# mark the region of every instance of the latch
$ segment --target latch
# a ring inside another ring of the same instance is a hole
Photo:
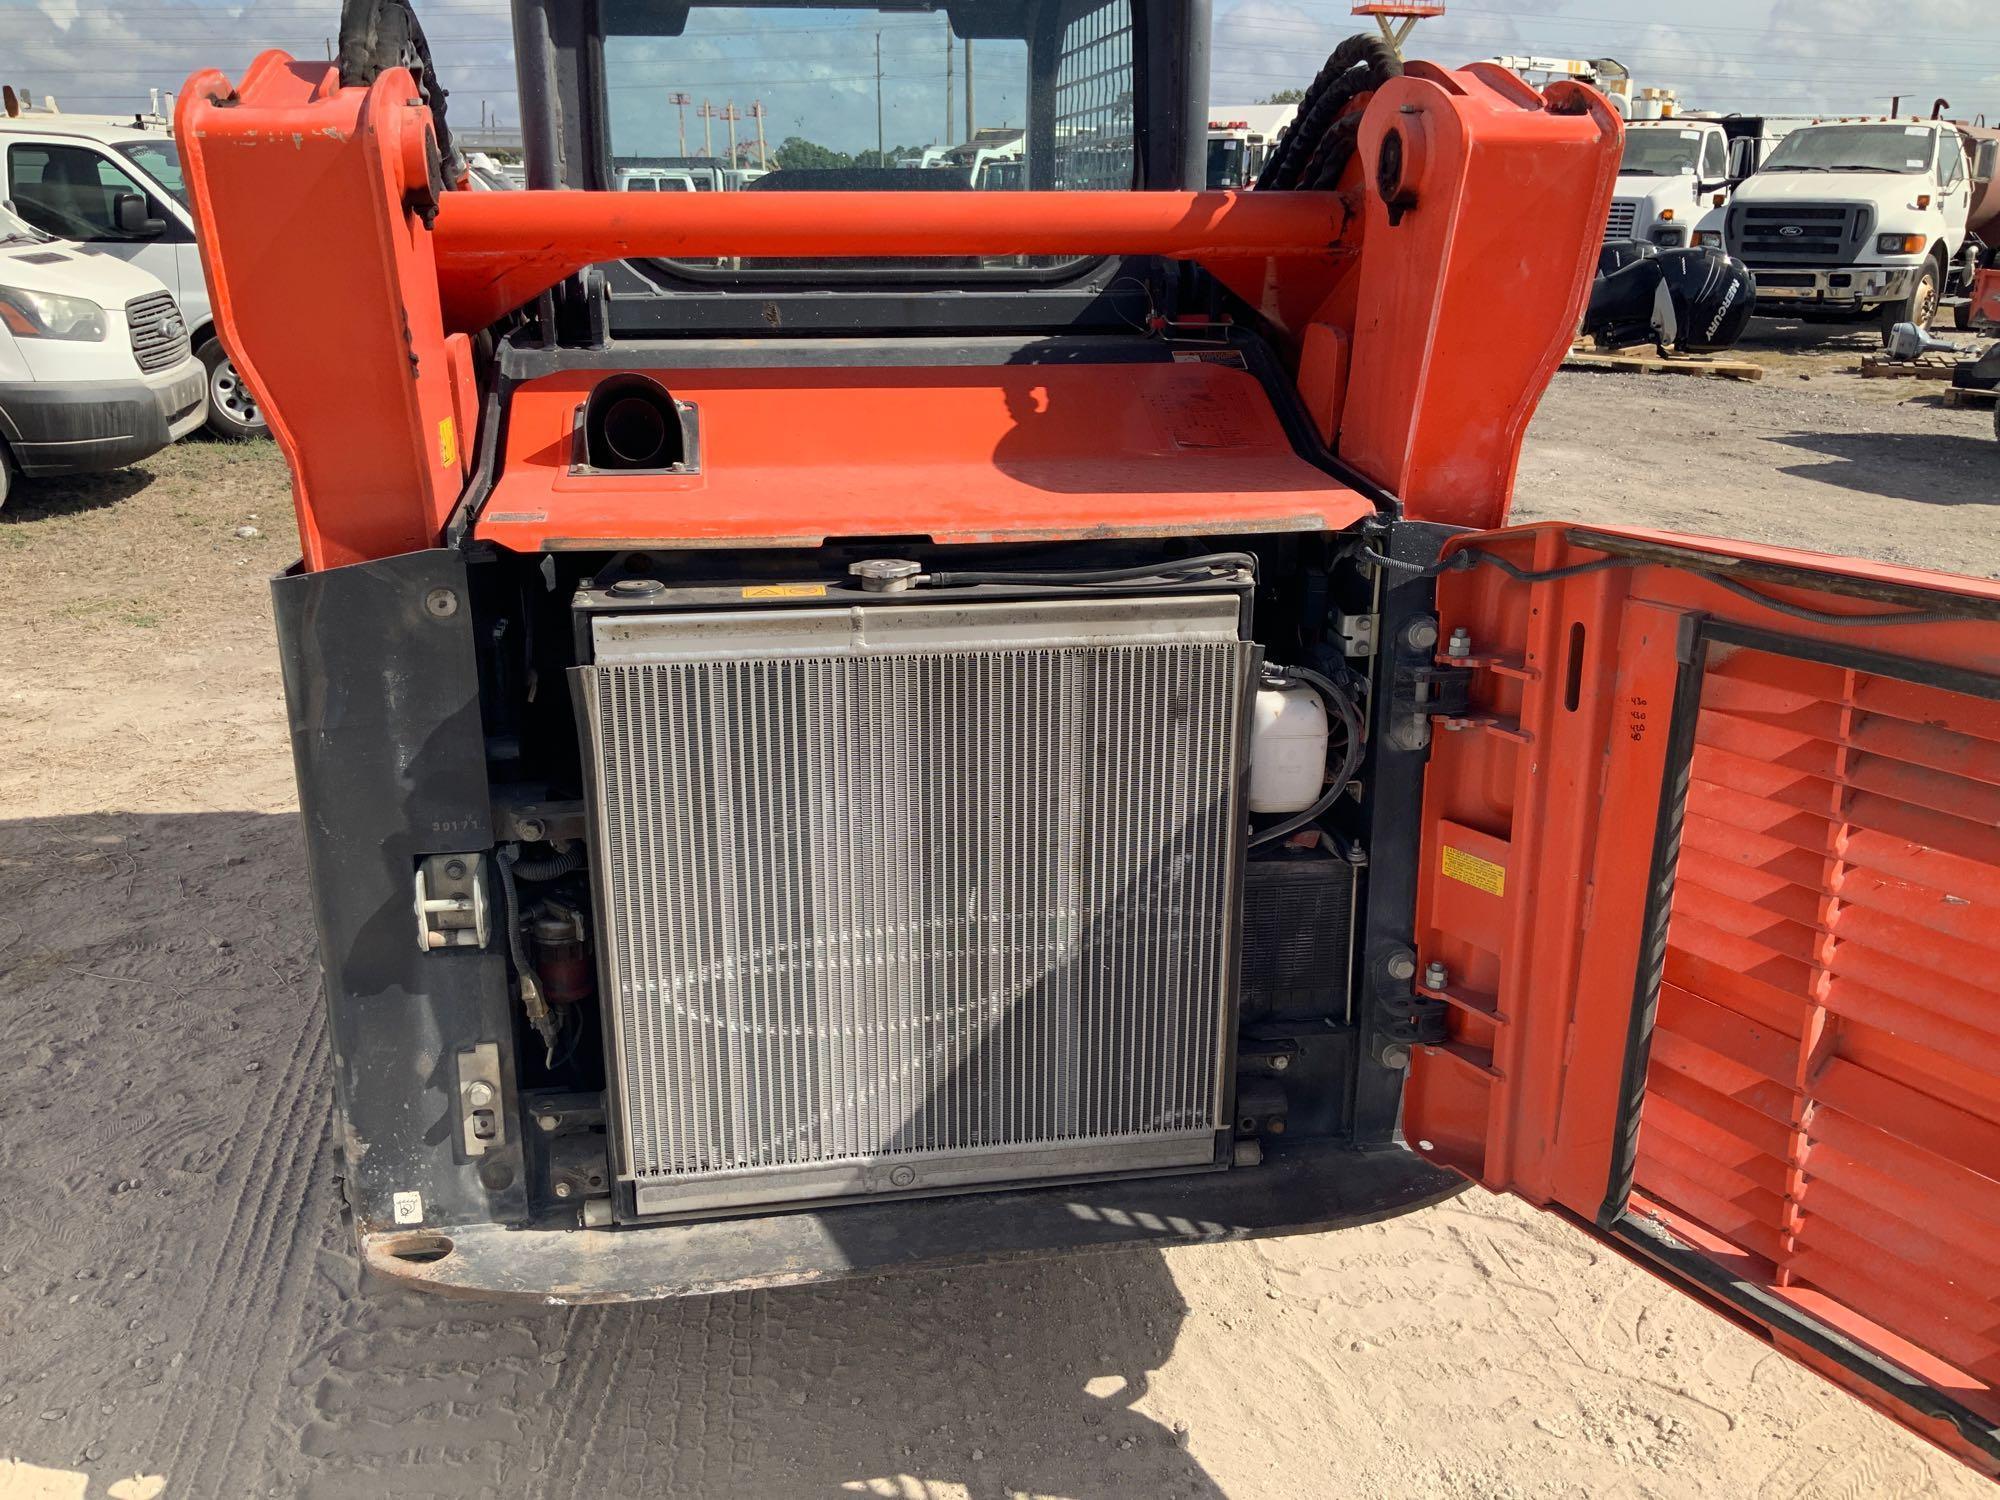
[[[422,860],[415,875],[415,907],[420,948],[426,952],[451,947],[484,948],[489,941],[489,920],[483,873],[485,855],[478,853],[430,855]]]
[[[1377,617],[1371,614],[1355,614],[1335,613],[1334,618],[1334,637],[1343,656],[1350,658],[1361,658],[1373,656],[1376,650],[1376,633]]]
[[[499,1050],[496,1043],[483,1042],[457,1052],[458,1103],[464,1152],[470,1157],[480,1157],[506,1143]]]

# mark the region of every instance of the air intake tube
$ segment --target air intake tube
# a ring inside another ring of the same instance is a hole
[[[654,471],[685,466],[688,455],[680,408],[665,387],[648,375],[630,373],[610,376],[596,385],[586,403],[584,415],[584,453],[586,465],[597,470]]]

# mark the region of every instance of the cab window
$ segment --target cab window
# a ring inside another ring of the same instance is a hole
[[[33,226],[57,237],[86,241],[128,241],[161,236],[126,233],[117,226],[116,201],[123,194],[136,194],[146,201],[150,217],[168,219],[155,199],[128,173],[96,149],[65,144],[17,143],[8,146],[8,180],[17,213]]]
[[[1719,134],[1710,132],[1706,137],[1703,150],[1700,176],[1704,181],[1715,182],[1727,179],[1729,175],[1729,166],[1727,146],[1723,137]]]
[[[1944,137],[1940,142],[1940,186],[1947,191],[1955,186],[1965,177],[1965,164],[1963,148],[1957,141]]]

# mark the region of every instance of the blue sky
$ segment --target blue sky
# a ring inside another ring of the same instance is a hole
[[[2000,120],[2000,0],[1674,0],[1671,5],[1635,6],[1615,0],[1476,0],[1419,26],[1409,51],[1451,63],[1504,52],[1619,58],[1642,84],[1672,85],[1690,105],[1752,112],[1884,111],[1894,93],[1921,111],[1942,95],[1958,114]],[[207,0],[0,0],[0,80],[57,98],[67,110],[120,111],[144,104],[148,87],[176,88],[194,67],[211,64],[236,73],[262,46],[277,45],[302,56],[324,56],[338,13],[337,0],[272,0],[252,6]],[[857,16],[834,33],[787,41],[781,60],[747,65],[739,42],[715,44],[703,73],[678,86],[735,99],[740,109],[764,96],[769,135],[808,134],[848,150],[874,144],[873,32],[884,29],[884,132],[891,144],[933,140],[943,129],[942,22],[905,14]],[[1212,100],[1223,107],[1306,81],[1333,42],[1356,27],[1346,5],[1285,0],[1218,0]],[[513,72],[505,0],[430,0],[420,6],[453,97],[454,118],[514,118]],[[1021,103],[1004,56],[977,59],[979,124],[1018,122]]]

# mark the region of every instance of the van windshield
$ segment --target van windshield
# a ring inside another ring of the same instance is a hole
[[[1853,171],[1904,174],[1930,172],[1938,132],[1927,127],[1882,124],[1807,127],[1785,135],[1765,161],[1762,170],[1773,172],[1822,172]]]
[[[605,183],[626,190],[674,190],[656,178],[663,168],[690,174],[696,190],[958,192],[1121,189],[1135,186],[1134,56],[1131,0],[1030,0],[1005,10],[1018,24],[980,25],[978,37],[960,36],[946,12],[781,5],[650,7],[642,0],[604,7],[601,87],[609,128]],[[986,271],[1048,268],[1046,257],[823,262],[831,269],[863,266]],[[820,262],[675,262],[682,269],[730,273]]]

